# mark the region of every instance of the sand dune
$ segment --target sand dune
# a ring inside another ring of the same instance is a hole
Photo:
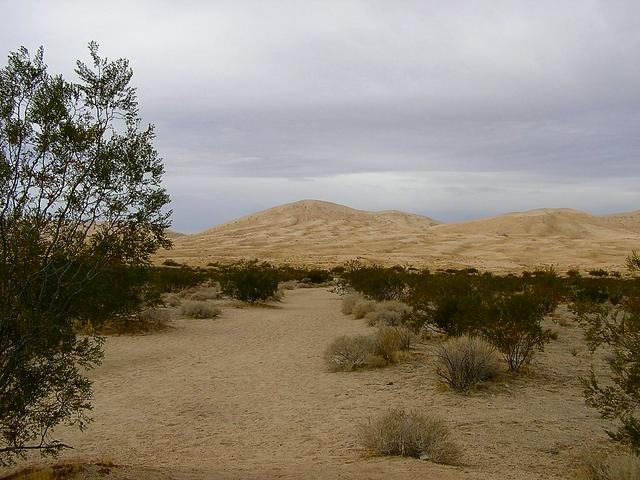
[[[196,234],[174,237],[174,250],[160,252],[155,259],[160,262],[168,258],[191,265],[201,265],[211,262],[253,258],[298,264],[336,265],[354,259],[390,265],[401,264],[439,268],[473,266],[492,271],[518,271],[551,264],[562,270],[600,268],[623,270],[626,257],[631,250],[640,248],[640,211],[608,215],[593,215],[573,209],[543,209],[505,214],[467,222],[444,224],[424,216],[396,211],[367,212],[332,203],[313,200],[304,200],[273,208],[226,223]]]

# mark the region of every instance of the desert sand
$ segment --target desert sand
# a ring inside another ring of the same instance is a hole
[[[117,336],[107,338],[104,364],[90,373],[95,389],[93,421],[85,432],[58,430],[61,437],[75,449],[65,452],[61,458],[85,461],[110,460],[119,466],[107,478],[152,480],[219,479],[406,479],[429,478],[449,480],[550,479],[571,478],[585,449],[610,445],[596,411],[585,406],[578,377],[587,376],[591,360],[584,345],[580,328],[564,313],[546,322],[560,337],[535,358],[528,375],[506,376],[498,383],[464,396],[442,388],[433,370],[432,343],[416,344],[411,361],[382,369],[352,372],[328,373],[322,358],[326,346],[339,335],[371,332],[373,328],[340,312],[341,297],[325,288],[288,290],[283,300],[268,307],[246,307],[226,301],[221,317],[202,321],[177,317],[171,329],[143,336]],[[461,466],[437,465],[424,460],[395,458],[365,458],[357,443],[356,424],[393,406],[435,415],[445,420],[463,451]]]
[[[158,264],[169,258],[191,266],[200,266],[213,262],[230,262],[249,257],[280,263],[333,266],[352,260],[390,265],[410,265],[429,268],[472,267],[495,272],[519,272],[552,265],[562,272],[574,268],[585,271],[596,268],[619,271],[624,270],[625,259],[631,250],[640,248],[640,211],[600,216],[569,209],[542,209],[521,213],[513,213],[467,222],[444,224],[430,218],[396,211],[368,212],[318,200],[305,200],[269,209],[192,235],[173,236],[174,249],[160,251],[154,259]]]

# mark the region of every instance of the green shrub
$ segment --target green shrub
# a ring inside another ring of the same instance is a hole
[[[404,271],[401,267],[386,268],[379,266],[373,266],[365,267],[358,264],[350,264],[342,275],[342,279],[344,284],[370,298],[378,301],[399,299],[403,297],[406,286],[406,275]]]
[[[487,341],[479,337],[461,336],[448,340],[436,349],[437,366],[436,373],[453,389],[459,391],[467,391],[477,383],[494,379],[498,374],[500,368],[495,348]]]
[[[425,459],[435,463],[454,464],[458,462],[460,455],[460,450],[450,439],[449,429],[443,422],[428,416],[412,412],[408,413],[399,409],[394,409],[379,417],[371,418],[359,427],[359,439],[362,446],[368,455],[375,456],[401,456]]]
[[[209,302],[188,300],[181,305],[181,313],[186,316],[197,319],[206,319],[215,317],[221,315],[221,310],[217,307]]]
[[[507,362],[510,371],[517,372],[524,365],[528,364],[536,351],[542,351],[545,345],[556,337],[550,330],[542,328],[541,324],[544,314],[544,305],[538,296],[526,293],[521,293],[503,297],[495,301],[491,310],[490,318],[485,330],[488,340],[497,348]]]
[[[222,274],[220,281],[222,291],[226,294],[236,299],[252,303],[266,300],[275,295],[278,288],[278,277],[277,272],[272,266],[267,263],[260,264],[255,261],[250,262],[245,262],[227,267]]]

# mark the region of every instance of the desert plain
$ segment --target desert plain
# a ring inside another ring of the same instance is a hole
[[[287,290],[282,300],[254,307],[224,298],[215,301],[223,313],[212,319],[193,319],[182,316],[176,307],[164,307],[172,319],[168,329],[145,335],[107,337],[103,365],[88,373],[94,384],[93,421],[84,432],[59,428],[55,433],[74,449],[65,450],[57,461],[109,465],[102,473],[89,467],[75,477],[148,480],[261,479],[375,479],[512,480],[577,478],[585,456],[614,449],[604,430],[612,425],[599,417],[598,412],[584,404],[581,379],[587,377],[592,364],[602,369],[603,358],[590,356],[581,329],[564,306],[545,319],[545,325],[559,336],[536,356],[526,372],[516,375],[505,373],[497,381],[462,395],[444,387],[434,370],[434,349],[439,339],[417,339],[406,361],[381,369],[346,372],[329,372],[322,356],[329,343],[338,336],[372,332],[374,328],[341,312],[341,296],[334,286]],[[305,201],[267,211],[194,235],[175,235],[175,249],[157,254],[158,264],[168,258],[191,265],[248,258],[326,266],[357,258],[365,262],[433,267],[468,266],[499,272],[520,271],[550,264],[560,269],[605,268],[623,270],[626,255],[640,244],[640,212],[599,217],[570,210],[540,210],[445,226],[425,217],[397,212],[363,212],[323,202]],[[427,460],[366,456],[358,441],[358,425],[391,408],[427,413],[445,421],[462,453],[456,465],[441,465]],[[17,465],[48,464],[34,456]]]

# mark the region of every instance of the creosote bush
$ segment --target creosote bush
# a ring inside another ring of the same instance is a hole
[[[466,391],[479,382],[492,380],[499,374],[500,366],[495,348],[487,341],[479,337],[462,336],[449,339],[436,349],[437,366],[436,373],[453,389],[459,391]]]
[[[400,409],[393,409],[380,416],[371,418],[359,427],[359,440],[366,453],[371,456],[401,456],[425,459],[435,463],[452,464],[457,463],[460,457],[460,450],[450,439],[449,428],[441,421],[432,417],[413,412],[407,413]]]
[[[207,301],[200,301],[186,300],[181,306],[180,312],[186,316],[197,319],[204,319],[213,318],[221,314],[221,309]]]
[[[222,291],[226,294],[236,299],[247,302],[253,303],[266,300],[275,295],[278,289],[278,274],[277,270],[267,263],[259,263],[255,261],[243,262],[227,267],[223,273],[220,280]]]

